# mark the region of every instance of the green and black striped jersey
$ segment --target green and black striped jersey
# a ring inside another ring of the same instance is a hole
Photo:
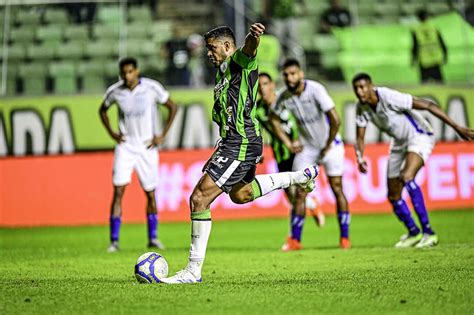
[[[256,104],[258,81],[258,70],[256,58],[250,58],[238,49],[222,63],[216,75],[216,84],[214,90],[214,105],[212,115],[214,121],[219,125],[222,142],[220,150],[230,157],[242,161],[256,160],[262,153],[262,140],[260,134],[260,126],[256,116]]]
[[[257,118],[261,124],[262,127],[270,134],[271,138],[271,144],[275,159],[277,163],[280,163],[291,158],[292,154],[288,147],[277,137],[271,124],[269,120],[269,116],[270,108],[268,105],[264,104],[261,98],[257,103]],[[298,140],[298,129],[297,122],[294,116],[287,110],[279,112],[279,116],[282,129],[291,140]]]

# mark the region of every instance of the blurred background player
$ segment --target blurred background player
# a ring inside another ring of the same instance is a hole
[[[418,64],[419,66],[422,82],[426,82],[433,81],[443,83],[443,78],[441,70],[441,66],[447,63],[448,55],[446,46],[440,33],[430,21],[428,18],[428,12],[424,9],[420,9],[417,13],[420,24],[415,27],[412,35],[413,39],[412,56],[412,64],[414,65]]]
[[[210,204],[223,192],[228,193],[232,201],[238,204],[250,202],[277,189],[287,188],[294,184],[301,185],[310,192],[314,187],[314,180],[318,173],[317,166],[312,166],[301,171],[259,175],[255,176],[256,166],[262,154],[262,139],[260,135],[260,126],[256,117],[256,103],[258,83],[258,68],[256,57],[259,40],[265,29],[261,23],[253,23],[241,48],[237,48],[234,33],[228,26],[222,26],[211,30],[204,35],[209,59],[218,69],[214,91],[214,105],[212,115],[214,121],[219,125],[221,140],[216,150],[204,167],[204,173],[190,196],[190,204],[192,227],[189,261],[186,267],[171,277],[160,279],[165,283],[176,284],[202,282],[201,271],[212,226]]]
[[[322,84],[315,81],[304,79],[304,73],[296,59],[288,59],[283,66],[283,77],[286,87],[279,95],[273,110],[270,120],[278,137],[292,152],[296,153],[293,164],[293,169],[300,169],[316,163],[323,164],[332,190],[336,199],[336,206],[340,230],[340,248],[347,249],[351,247],[349,236],[350,215],[347,200],[342,189],[342,177],[344,166],[344,145],[338,132],[340,120],[335,108],[335,104]],[[282,114],[283,110],[288,110],[295,116],[298,122],[299,136],[301,142],[290,139],[281,127],[281,123],[278,117]],[[303,189],[298,189],[294,204],[294,214],[292,218],[292,229],[303,228],[305,216],[305,199],[307,194]],[[289,237],[284,247],[301,248],[300,240]]]
[[[157,229],[158,221],[155,194],[158,172],[158,145],[162,144],[175,116],[177,109],[176,105],[169,97],[169,93],[159,82],[147,78],[139,77],[140,72],[135,58],[124,58],[119,63],[119,68],[121,80],[108,88],[100,109],[100,116],[103,124],[110,135],[116,142],[113,170],[113,177],[114,193],[111,207],[110,224],[110,235],[111,243],[108,249],[109,253],[119,250],[118,244],[122,210],[122,199],[126,185],[130,183],[133,170],[137,172],[142,187],[147,197],[147,204],[146,208],[149,240],[148,247],[162,249],[163,246],[157,237]],[[169,111],[167,121],[160,136],[157,132],[157,104],[163,104]],[[119,131],[115,133],[110,124],[107,113],[112,104],[117,104],[119,113]]]
[[[420,248],[438,245],[438,237],[433,230],[430,224],[421,189],[415,181],[415,177],[430,155],[435,144],[435,138],[431,125],[421,114],[413,109],[426,110],[453,128],[462,139],[471,141],[474,136],[474,130],[459,126],[440,109],[438,105],[428,100],[421,99],[384,87],[375,87],[372,83],[371,77],[365,73],[360,73],[355,76],[352,81],[354,92],[358,98],[356,124],[356,152],[359,171],[367,174],[368,166],[364,158],[364,136],[369,121],[373,122],[378,128],[390,136],[391,140],[387,179],[388,187],[388,198],[393,207],[394,213],[406,227],[408,231],[394,247],[402,248],[414,246]],[[402,198],[403,186],[407,189],[420,222],[422,233],[414,221],[406,203]]]
[[[295,155],[276,135],[269,120],[269,114],[275,103],[277,96],[275,91],[276,85],[268,73],[263,72],[259,74],[259,86],[258,91],[260,98],[257,102],[257,118],[264,129],[268,132],[271,137],[271,145],[279,172],[287,172],[292,171],[293,162]],[[288,137],[293,141],[298,141],[298,127],[295,117],[287,110],[282,110],[279,117],[281,126]],[[320,205],[319,201],[316,197],[307,195],[305,203],[306,207],[315,220],[317,225],[321,227],[325,225],[325,217]],[[295,212],[292,209],[290,221],[290,234],[289,239],[294,239],[301,240],[301,232],[302,230],[300,226],[303,222],[296,222],[299,224],[291,224],[295,218]],[[295,187],[288,187],[285,192],[290,204],[294,204]],[[289,246],[290,240],[283,246],[282,250],[287,251],[300,249],[300,243],[294,244],[296,246]]]

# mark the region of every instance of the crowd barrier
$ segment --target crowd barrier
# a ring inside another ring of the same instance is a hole
[[[0,226],[38,226],[104,224],[108,222],[112,191],[111,183],[113,151],[64,155],[29,157],[9,157],[0,159]],[[466,208],[472,208],[474,204],[474,145],[465,142],[437,143],[431,157],[417,178],[417,182],[422,186],[428,210]],[[188,199],[194,186],[200,177],[203,164],[212,153],[210,149],[194,150],[165,151],[160,153],[159,184],[156,191],[160,221],[189,221]],[[390,212],[390,207],[386,199],[386,174],[388,145],[384,144],[367,145],[366,154],[369,164],[369,173],[365,175],[358,173],[352,146],[346,146],[344,189],[353,213],[369,213]],[[283,192],[277,191],[246,205],[234,205],[225,194],[221,195],[212,206],[212,218],[217,219],[229,219],[271,217],[283,217],[287,215],[289,207]],[[123,221],[129,223],[145,222],[145,196],[139,185],[138,180],[135,175],[125,193],[123,203]],[[334,200],[323,171],[314,194],[322,201],[323,210],[328,214],[335,213]],[[270,148],[265,148],[265,160],[258,168],[258,173],[274,172],[276,168]]]

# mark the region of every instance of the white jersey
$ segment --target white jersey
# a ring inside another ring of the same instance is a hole
[[[324,86],[316,81],[308,80],[304,80],[305,86],[303,91],[299,96],[292,93],[286,89],[282,91],[277,100],[273,111],[278,115],[287,108],[297,119],[300,133],[299,137],[303,145],[309,145],[315,148],[321,148],[325,147],[329,134],[330,127],[326,113],[336,106]],[[341,141],[339,134],[335,138],[336,143]]]
[[[159,82],[146,78],[140,78],[137,86],[132,90],[125,86],[123,80],[119,81],[108,88],[104,97],[104,103],[107,108],[115,103],[119,106],[119,130],[125,137],[125,142],[134,145],[142,145],[146,142],[150,141],[157,133],[157,104],[162,104],[168,101],[169,93]]]
[[[433,129],[427,120],[418,112],[412,109],[413,99],[411,95],[403,93],[384,87],[377,87],[376,92],[379,100],[375,109],[366,104],[357,103],[356,125],[360,127],[366,127],[370,120],[381,130],[398,141],[406,141],[417,134],[433,135]]]

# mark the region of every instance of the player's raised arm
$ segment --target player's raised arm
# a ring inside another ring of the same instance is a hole
[[[260,36],[264,33],[265,29],[264,25],[260,23],[256,23],[252,24],[247,35],[245,39],[245,42],[242,48],[242,52],[247,56],[252,58],[256,56],[257,47],[258,47],[260,39]]]
[[[365,140],[364,141],[365,135],[366,127],[362,127],[358,126],[356,128],[356,140],[355,149],[358,166],[360,172],[365,174],[366,172],[367,174],[367,164],[364,158]]]
[[[458,134],[461,138],[465,140],[470,141],[474,140],[474,129],[463,127],[459,125],[450,118],[438,105],[431,101],[419,98],[413,97],[413,109],[424,110],[428,111],[441,120],[453,128]]]
[[[102,122],[104,126],[109,134],[117,143],[124,142],[125,140],[122,134],[120,133],[116,133],[116,132],[112,130],[109,119],[107,113],[107,112],[109,108],[110,107],[106,106],[105,101],[101,104],[99,111],[99,114]]]

